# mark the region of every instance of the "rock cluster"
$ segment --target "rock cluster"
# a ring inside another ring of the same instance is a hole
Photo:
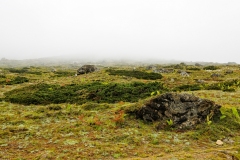
[[[152,71],[155,73],[173,73],[174,71],[174,69],[170,69],[160,68],[162,69],[156,69]]]
[[[140,109],[136,111],[136,114],[137,118],[143,119],[145,121],[158,121],[163,122],[163,126],[159,126],[160,129],[165,127],[164,124],[165,122],[165,126],[167,121],[171,121],[172,125],[177,128],[180,129],[185,129],[192,128],[197,124],[204,122],[206,122],[207,117],[208,115],[210,119],[213,115],[221,113],[220,112],[219,110],[221,106],[214,103],[213,101],[205,99],[202,99],[190,94],[165,93],[165,94],[159,96],[151,100],[141,108]]]
[[[221,77],[221,74],[217,73],[213,73],[211,76],[212,78]]]
[[[224,73],[227,74],[232,74],[233,72],[233,70],[228,70]]]

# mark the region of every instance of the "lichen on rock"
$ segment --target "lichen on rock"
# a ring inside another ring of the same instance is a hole
[[[220,108],[221,106],[210,100],[206,99],[202,99],[193,95],[189,94],[167,93],[164,94],[159,96],[153,99],[152,99],[138,110],[137,109],[136,114],[137,118],[143,119],[145,121],[156,121],[165,122],[171,120],[172,122],[172,126],[173,126],[179,129],[185,129],[192,128],[198,124],[204,122],[206,122],[207,116],[210,118],[214,115],[220,113]],[[163,125],[162,126],[158,126],[158,128],[165,128],[164,123],[159,123]]]

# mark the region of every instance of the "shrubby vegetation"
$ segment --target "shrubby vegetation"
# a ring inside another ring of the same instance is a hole
[[[240,81],[236,79],[235,80],[227,81],[219,83],[215,83],[210,85],[206,85],[204,88],[207,90],[220,90],[230,92],[234,92],[236,88],[236,87],[240,87]]]
[[[25,77],[18,76],[13,79],[5,79],[1,81],[0,80],[0,84],[10,85],[19,84],[27,82],[29,82],[29,79]]]
[[[136,159],[146,158],[151,159],[193,159],[225,159],[230,158],[235,159],[240,158],[239,146],[240,138],[240,123],[239,112],[240,86],[239,75],[240,71],[238,66],[220,66],[220,74],[229,69],[234,70],[233,74],[215,79],[210,77],[211,73],[196,69],[198,66],[180,64],[176,65],[166,66],[166,68],[183,68],[187,70],[193,67],[193,71],[189,77],[181,77],[177,72],[162,75],[158,74],[151,75],[142,68],[138,67],[139,72],[126,70],[120,67],[111,68],[112,72],[104,68],[95,74],[72,77],[74,68],[58,66],[55,72],[50,72],[52,67],[29,67],[14,69],[2,69],[2,77],[0,77],[0,140],[0,159],[66,159],[70,157],[74,159],[127,159],[131,158]],[[145,122],[136,118],[135,110],[143,107],[150,99],[168,91],[190,93],[202,98],[212,100],[221,106],[221,113],[214,115],[209,114],[205,121],[192,130],[176,130],[170,118],[161,122]],[[216,146],[216,140],[223,140],[223,145]],[[158,128],[159,125],[167,126],[166,129]],[[16,85],[28,81],[32,83]],[[125,76],[139,78],[126,78]],[[7,82],[12,85],[8,87]],[[129,68],[133,66],[123,66]],[[203,80],[202,82],[195,80]]]
[[[235,116],[232,110],[233,109],[229,109],[221,108],[221,114],[218,115],[213,117],[212,120],[213,123],[211,124],[206,124],[208,123],[198,125],[198,126],[195,131],[191,136],[192,138],[197,139],[210,139],[214,141],[219,140],[217,139],[222,139],[226,137],[231,137],[234,132],[238,132],[240,129],[240,123],[239,119]],[[231,131],[233,132],[228,132]]]
[[[74,76],[76,72],[62,71],[57,71],[53,73],[55,74],[54,77],[61,77]]]
[[[12,73],[25,73],[29,70],[26,68],[17,69],[15,68],[8,68],[7,70]]]
[[[72,84],[64,86],[48,84],[41,84],[33,85],[19,89],[13,90],[9,92],[5,93],[6,97],[5,100],[13,103],[28,104],[46,104],[57,103],[55,104],[62,103],[76,103],[81,104],[90,101],[102,102],[113,103],[121,101],[131,102],[135,102],[140,99],[148,97],[153,91],[157,91],[159,90],[164,91],[168,90],[162,86],[162,84],[157,82],[147,83],[136,82],[124,84],[114,83],[106,83],[108,84],[97,82],[91,83],[82,85]]]
[[[190,67],[186,69],[190,70],[199,71],[202,69],[195,67]]]
[[[212,66],[207,66],[202,69],[206,70],[215,70],[219,69],[219,67],[211,65]]]
[[[234,92],[237,87],[240,87],[240,81],[236,79],[234,80],[232,80],[219,83],[207,84],[191,84],[181,85],[174,88],[173,91],[188,91],[205,90],[221,90],[227,92]]]
[[[134,77],[138,79],[143,79],[152,80],[161,79],[162,77],[162,75],[160,74],[151,72],[151,73],[139,71],[135,71],[123,70],[119,70],[107,69],[109,70],[105,70],[111,75],[115,75],[124,76]]]
[[[20,69],[12,68],[5,69],[12,73],[24,74],[23,73],[29,74],[42,75],[42,72],[38,71],[32,71],[28,69],[30,68],[24,67]]]

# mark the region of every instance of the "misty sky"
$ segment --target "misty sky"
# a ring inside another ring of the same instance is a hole
[[[120,59],[131,59],[135,60],[158,59],[190,61],[223,62],[240,62],[240,0],[0,0],[0,58],[17,59],[25,59],[64,55],[78,55],[79,58]]]

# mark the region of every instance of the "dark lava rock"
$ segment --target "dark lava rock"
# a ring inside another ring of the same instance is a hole
[[[210,76],[213,78],[217,77],[221,77],[221,74],[217,73],[214,73]]]
[[[170,69],[160,68],[162,69],[156,69],[152,71],[155,73],[173,73],[174,71],[174,69]]]
[[[227,74],[232,74],[234,72],[232,70],[228,70],[224,73]]]
[[[163,126],[159,126],[159,128],[164,128],[164,122],[166,126],[166,120],[170,120],[173,122],[173,126],[179,129],[189,129],[202,122],[206,122],[206,119],[208,115],[211,119],[211,117],[216,114],[220,114],[220,110],[219,110],[221,106],[214,103],[213,101],[205,99],[202,99],[190,94],[164,93],[166,94],[161,95],[158,97],[151,100],[146,104],[139,110],[136,111],[137,118],[143,119],[145,121],[158,121],[163,122]]]
[[[78,75],[83,74],[94,72],[97,68],[93,65],[84,65],[76,71],[78,72],[77,73]]]

